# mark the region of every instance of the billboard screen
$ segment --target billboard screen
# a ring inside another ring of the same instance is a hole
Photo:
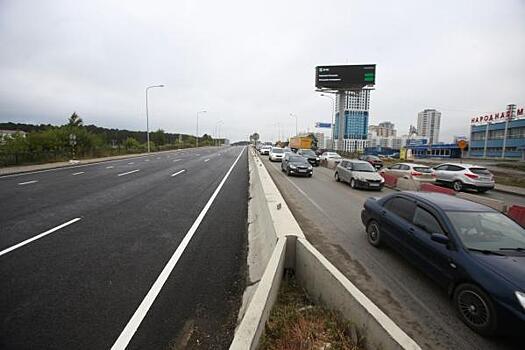
[[[316,128],[331,128],[332,126],[332,124],[330,123],[320,122],[316,122],[315,125]]]
[[[375,84],[375,72],[376,64],[368,64],[366,65],[348,65],[326,66],[317,66],[316,71],[315,84],[316,88],[334,89],[338,90],[353,89],[360,89],[366,86],[371,86]]]

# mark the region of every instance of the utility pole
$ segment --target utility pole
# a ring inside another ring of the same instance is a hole
[[[146,108],[147,128],[147,152],[150,153],[150,146],[149,127],[149,122],[148,103],[148,93],[149,89],[154,88],[161,88],[165,86],[162,84],[160,85],[156,85],[148,86],[145,91],[146,103]]]

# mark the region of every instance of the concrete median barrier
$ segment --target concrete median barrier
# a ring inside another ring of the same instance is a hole
[[[447,194],[452,195],[456,195],[455,191],[449,188],[447,188],[430,183],[421,183],[420,186],[420,191],[427,192],[435,192]]]
[[[506,203],[500,200],[493,199],[484,197],[477,195],[468,193],[460,192],[461,193],[457,193],[457,197],[459,197],[477,203],[485,205],[494,209],[500,212],[504,213],[507,211],[507,207]]]
[[[275,301],[282,277],[285,269],[295,270],[298,280],[312,298],[330,308],[340,311],[342,315],[352,321],[364,337],[367,348],[394,349],[420,349],[419,345],[402,330],[314,247],[307,240],[270,176],[260,161],[256,159],[255,165],[267,203],[272,225],[277,236],[277,243],[255,292],[238,326],[230,349],[237,350],[256,349]],[[255,154],[251,153],[252,157],[257,158]]]
[[[517,222],[523,227],[525,227],[525,207],[516,205],[512,205],[508,210],[507,215]]]

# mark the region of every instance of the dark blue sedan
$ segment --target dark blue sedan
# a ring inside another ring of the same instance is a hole
[[[447,289],[459,316],[465,324],[478,333],[485,335],[525,332],[525,229],[506,216],[486,206],[445,194],[417,192],[399,192],[380,198],[370,198],[365,202],[361,217],[366,229],[368,240],[373,246],[387,245],[393,248],[426,273],[440,285]]]

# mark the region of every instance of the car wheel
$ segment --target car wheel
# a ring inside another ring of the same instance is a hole
[[[350,180],[350,184],[351,188],[355,189],[356,187],[356,183],[354,179],[353,178]]]
[[[455,290],[453,298],[455,307],[461,320],[470,328],[479,334],[487,336],[495,333],[497,329],[497,319],[494,306],[492,302],[486,293],[482,289],[475,285],[467,283],[459,286]]]
[[[373,246],[378,248],[381,244],[381,233],[378,222],[374,220],[372,220],[367,224],[366,229],[368,242]]]
[[[463,189],[463,185],[461,181],[457,180],[455,182],[454,180],[453,187],[454,191],[459,192]]]
[[[312,177],[313,174],[308,174],[308,177]]]
[[[336,172],[334,176],[335,177],[335,181],[338,182],[340,182],[340,178],[337,172]]]

